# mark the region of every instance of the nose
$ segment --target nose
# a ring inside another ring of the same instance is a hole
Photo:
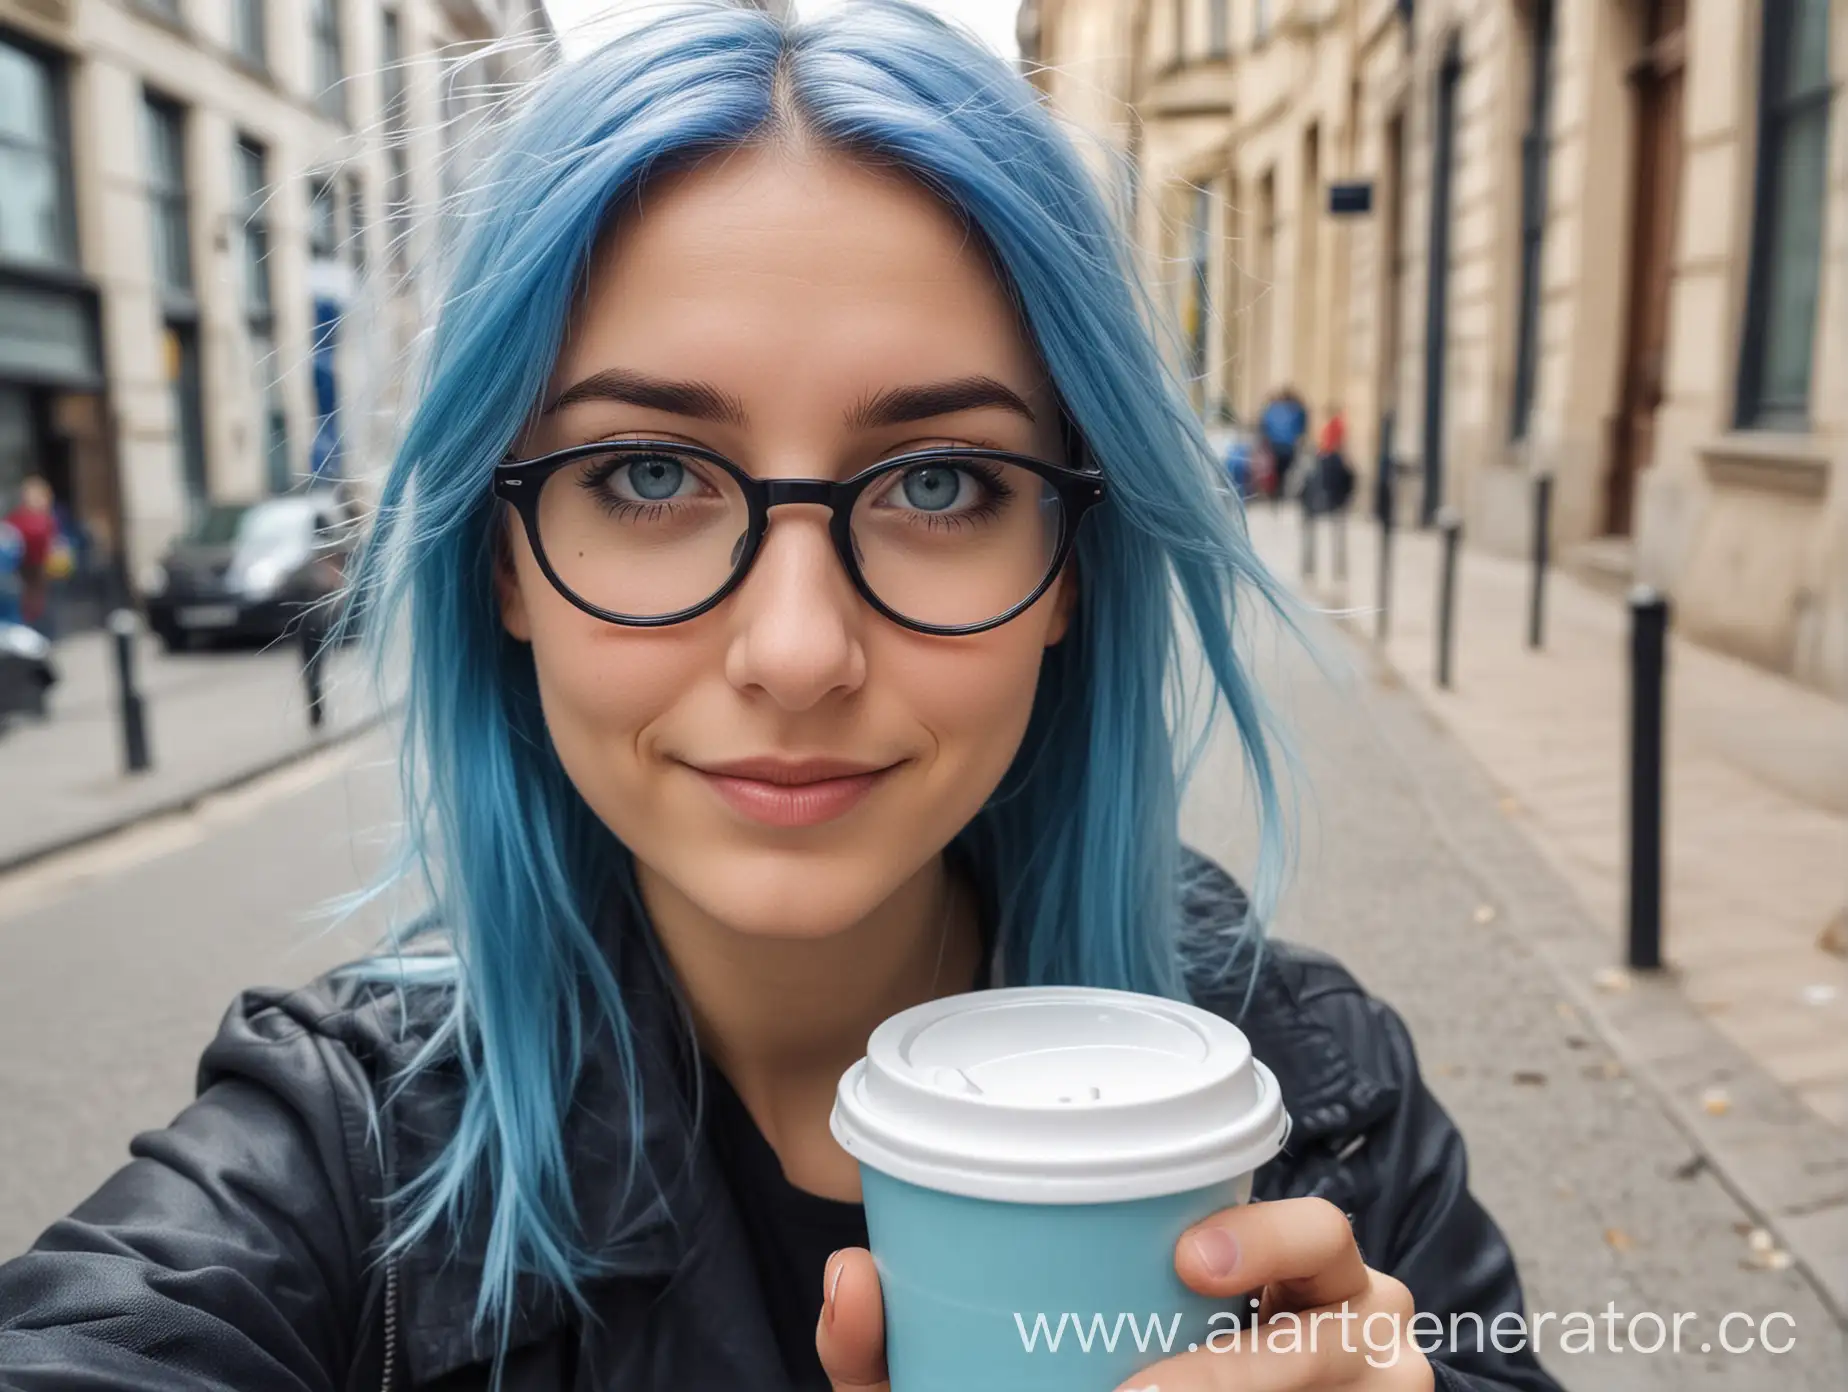
[[[732,601],[735,625],[727,655],[726,678],[739,690],[760,692],[788,711],[807,711],[831,695],[855,692],[865,681],[866,661],[860,626],[869,612],[841,565],[828,530],[829,514],[823,507],[787,504],[774,509],[758,556]]]

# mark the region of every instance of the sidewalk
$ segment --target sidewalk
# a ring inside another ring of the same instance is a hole
[[[1819,945],[1825,928],[1848,907],[1848,707],[1733,659],[1688,643],[1674,642],[1669,661],[1664,957],[1694,1006],[1816,1112],[1838,1126],[1848,1126],[1848,961]],[[1628,614],[1622,602],[1555,570],[1548,578],[1544,650],[1526,649],[1529,566],[1464,549],[1458,577],[1452,688],[1441,692],[1434,683],[1438,535],[1411,530],[1396,533],[1386,662],[1502,788],[1502,812],[1528,832],[1612,936],[1613,963],[1619,960],[1626,909]],[[1371,641],[1375,622],[1377,526],[1350,519],[1347,585],[1334,581],[1327,528],[1319,539],[1317,603],[1347,612],[1348,627]],[[1301,576],[1299,515],[1259,509],[1252,516],[1258,547],[1281,576]]]
[[[1347,585],[1336,583],[1325,532],[1318,547],[1321,579],[1307,590],[1360,641],[1337,649],[1414,698],[1428,723],[1452,738],[1479,770],[1501,816],[1485,826],[1479,808],[1458,815],[1455,836],[1466,861],[1510,903],[1548,893],[1542,878],[1512,867],[1505,833],[1520,832],[1580,907],[1535,913],[1535,944],[1585,1011],[1613,1037],[1626,1061],[1658,1087],[1705,1159],[1768,1223],[1848,1313],[1848,963],[1818,941],[1848,901],[1848,707],[1714,652],[1676,640],[1669,655],[1666,899],[1661,977],[1622,971],[1626,872],[1627,611],[1621,601],[1557,572],[1549,577],[1545,650],[1526,649],[1527,566],[1465,549],[1459,566],[1452,689],[1433,684],[1438,537],[1416,531],[1396,532],[1389,638],[1375,646],[1376,526],[1350,521]],[[1302,549],[1298,514],[1253,509],[1253,539],[1279,575],[1299,584]]]
[[[167,655],[146,635],[138,642],[136,662],[153,766],[139,776],[125,774],[112,638],[92,631],[61,642],[54,653],[61,680],[52,692],[49,720],[20,719],[0,733],[0,871],[155,814],[184,806],[202,795],[265,771],[368,724],[371,710],[354,651],[334,652],[325,675],[324,725],[310,730],[298,650],[294,647]]]

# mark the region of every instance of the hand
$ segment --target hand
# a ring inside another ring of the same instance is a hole
[[[1227,1308],[1247,1318],[1236,1331],[1222,1320],[1199,1350],[1169,1358],[1138,1373],[1119,1392],[1314,1392],[1318,1389],[1354,1388],[1366,1392],[1433,1392],[1435,1375],[1407,1329],[1415,1311],[1411,1294],[1401,1282],[1365,1266],[1346,1216],[1324,1199],[1295,1199],[1227,1208],[1189,1230],[1176,1245],[1176,1271],[1198,1293],[1228,1299]],[[1236,1304],[1260,1290],[1257,1329]]]
[[[859,1247],[836,1252],[829,1260],[823,1276],[824,1305],[817,1325],[817,1350],[834,1392],[890,1392],[885,1360],[882,1296],[877,1271],[870,1253]]]
[[[1206,1345],[1148,1367],[1124,1384],[1119,1392],[1315,1392],[1319,1389],[1355,1388],[1363,1392],[1432,1392],[1435,1374],[1407,1330],[1415,1309],[1410,1293],[1400,1281],[1364,1266],[1346,1216],[1322,1199],[1296,1199],[1241,1206],[1221,1211],[1187,1231],[1176,1245],[1176,1272],[1193,1291],[1227,1300],[1227,1309],[1245,1315],[1238,1302],[1260,1290],[1257,1335],[1246,1321],[1234,1347],[1231,1327],[1221,1320]],[[835,1253],[824,1272],[824,1304],[817,1330],[817,1350],[834,1392],[889,1392],[884,1353],[883,1308],[876,1267],[864,1248]]]

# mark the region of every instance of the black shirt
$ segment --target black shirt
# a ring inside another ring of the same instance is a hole
[[[710,1143],[733,1196],[752,1251],[755,1272],[786,1371],[796,1389],[829,1389],[815,1347],[815,1333],[823,1299],[823,1276],[829,1255],[843,1248],[869,1246],[863,1205],[826,1198],[796,1187],[785,1176],[778,1158],[722,1072],[708,1060],[705,1064],[706,1114]]]

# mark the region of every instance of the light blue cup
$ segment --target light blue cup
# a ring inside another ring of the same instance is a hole
[[[932,1001],[887,1020],[870,1037],[867,1054],[841,1080],[831,1124],[836,1138],[860,1163],[870,1242],[882,1282],[888,1363],[894,1392],[1110,1392],[1141,1370],[1250,1316],[1236,1301],[1196,1296],[1174,1272],[1175,1242],[1188,1227],[1215,1211],[1248,1200],[1253,1172],[1281,1149],[1289,1124],[1275,1080],[1233,1025],[1191,1005],[1128,993],[1086,988],[1010,988]]]

